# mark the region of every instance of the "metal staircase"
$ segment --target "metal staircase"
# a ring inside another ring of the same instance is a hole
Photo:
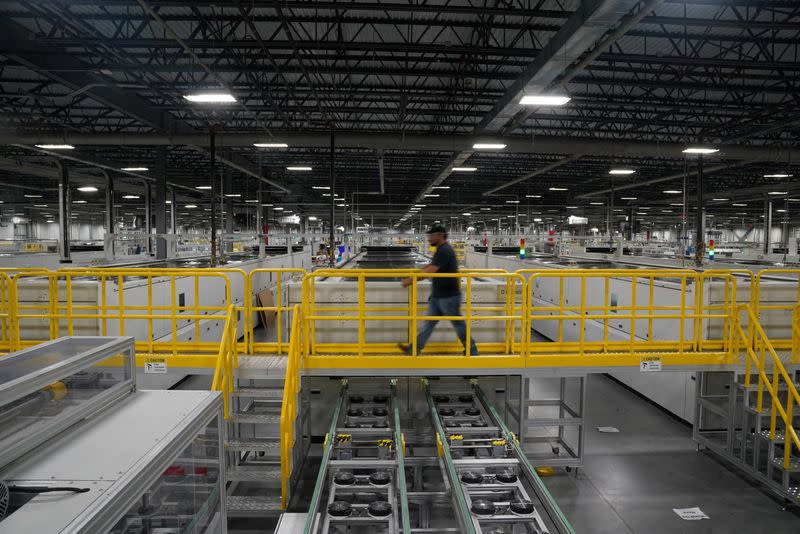
[[[235,389],[231,393],[231,412],[229,420],[228,435],[225,445],[228,460],[226,474],[228,485],[227,512],[229,519],[244,518],[268,518],[277,516],[281,510],[281,471],[280,414],[284,382],[282,377],[257,376],[251,370],[243,378],[241,368]]]

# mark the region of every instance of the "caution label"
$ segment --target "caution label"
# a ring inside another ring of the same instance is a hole
[[[168,369],[165,359],[161,358],[150,358],[145,360],[144,365],[144,370],[145,374],[166,374]]]
[[[657,356],[642,356],[640,363],[640,372],[656,372],[662,370],[662,361],[661,356]]]

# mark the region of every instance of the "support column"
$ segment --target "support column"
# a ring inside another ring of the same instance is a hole
[[[233,194],[233,183],[232,172],[229,166],[224,169],[223,182],[223,191],[224,199],[223,203],[224,209],[223,218],[224,224],[222,245],[222,249],[225,253],[229,253],[233,252],[233,242],[230,236],[234,231],[234,199],[228,195]],[[227,234],[228,242],[225,241],[225,234]]]
[[[762,252],[768,255],[771,251],[770,236],[772,225],[773,204],[771,200],[765,198],[764,225],[763,232],[764,232]]]
[[[634,234],[634,210],[633,206],[629,206],[627,210],[627,216],[628,220],[627,233],[626,238],[629,242],[633,240]]]
[[[333,126],[331,123],[330,136],[330,206],[330,230],[329,261],[330,265],[334,267],[336,255],[334,249],[335,245],[335,184],[335,131]]]
[[[61,170],[61,175],[59,183],[59,220],[60,228],[59,243],[60,263],[72,263],[70,250],[71,234],[71,196],[68,169],[65,161],[59,161],[59,165]]]
[[[170,233],[173,235],[177,235],[177,227],[176,212],[177,208],[176,203],[176,196],[175,189],[170,187],[169,189],[170,201]]]
[[[211,188],[210,216],[211,222],[210,235],[211,244],[210,249],[210,265],[214,268],[217,264],[217,240],[216,231],[217,229],[216,200],[218,192],[218,181],[216,178],[216,164],[215,131],[213,127],[209,129],[209,140],[210,162],[209,177]]]
[[[695,263],[698,267],[702,265],[705,252],[705,207],[703,193],[703,155],[698,155],[698,166],[696,180],[697,210],[695,227],[696,229],[696,240]]]
[[[263,224],[262,220],[264,207],[262,207],[263,197],[261,182],[259,183],[257,195],[257,200],[258,200],[256,212],[256,233],[258,240],[258,250],[259,258],[263,259],[265,256],[265,239],[263,235]]]
[[[115,228],[115,216],[114,199],[115,195],[114,188],[114,179],[108,171],[103,171],[106,179],[105,202],[105,227],[104,248],[105,258],[110,261],[114,260],[115,253],[114,246],[115,242],[114,238]]]
[[[156,151],[155,188],[155,227],[157,236],[156,241],[156,259],[167,259],[167,241],[165,236],[167,233],[167,184],[166,186],[167,158],[166,147],[159,147]]]
[[[144,181],[145,195],[145,222],[146,244],[146,250],[148,255],[153,256],[152,238],[152,188],[150,182]]]

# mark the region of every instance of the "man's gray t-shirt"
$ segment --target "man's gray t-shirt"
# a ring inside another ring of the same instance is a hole
[[[458,273],[458,268],[456,256],[452,248],[448,242],[438,246],[436,251],[432,259],[431,264],[438,267],[438,273]],[[432,277],[432,289],[431,296],[436,298],[451,297],[460,295],[459,282],[458,277]]]

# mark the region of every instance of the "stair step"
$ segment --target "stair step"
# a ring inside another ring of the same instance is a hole
[[[280,487],[281,474],[280,465],[252,466],[240,465],[232,469],[226,470],[226,477],[228,481],[238,481],[255,482],[267,484],[271,487]]]
[[[281,511],[281,500],[279,496],[270,497],[260,496],[227,496],[226,504],[227,514],[230,517],[262,517],[266,515],[278,515]]]
[[[776,429],[775,438],[776,445],[782,445],[785,438],[785,434],[783,430],[779,429]],[[766,429],[759,432],[759,436],[763,439],[770,441],[770,430]]]
[[[231,393],[235,396],[242,397],[283,400],[283,389],[257,388],[243,387],[236,389]]]
[[[800,459],[794,457],[790,457],[790,464],[788,468],[784,468],[783,455],[781,454],[772,459],[772,463],[775,468],[783,471],[792,472],[800,472]]]
[[[272,438],[259,439],[255,438],[240,440],[231,440],[225,443],[226,449],[232,451],[264,451],[280,453],[280,441],[278,437]]]
[[[280,415],[276,414],[252,414],[245,412],[243,413],[237,412],[231,415],[231,420],[235,423],[271,424],[280,424]]]

